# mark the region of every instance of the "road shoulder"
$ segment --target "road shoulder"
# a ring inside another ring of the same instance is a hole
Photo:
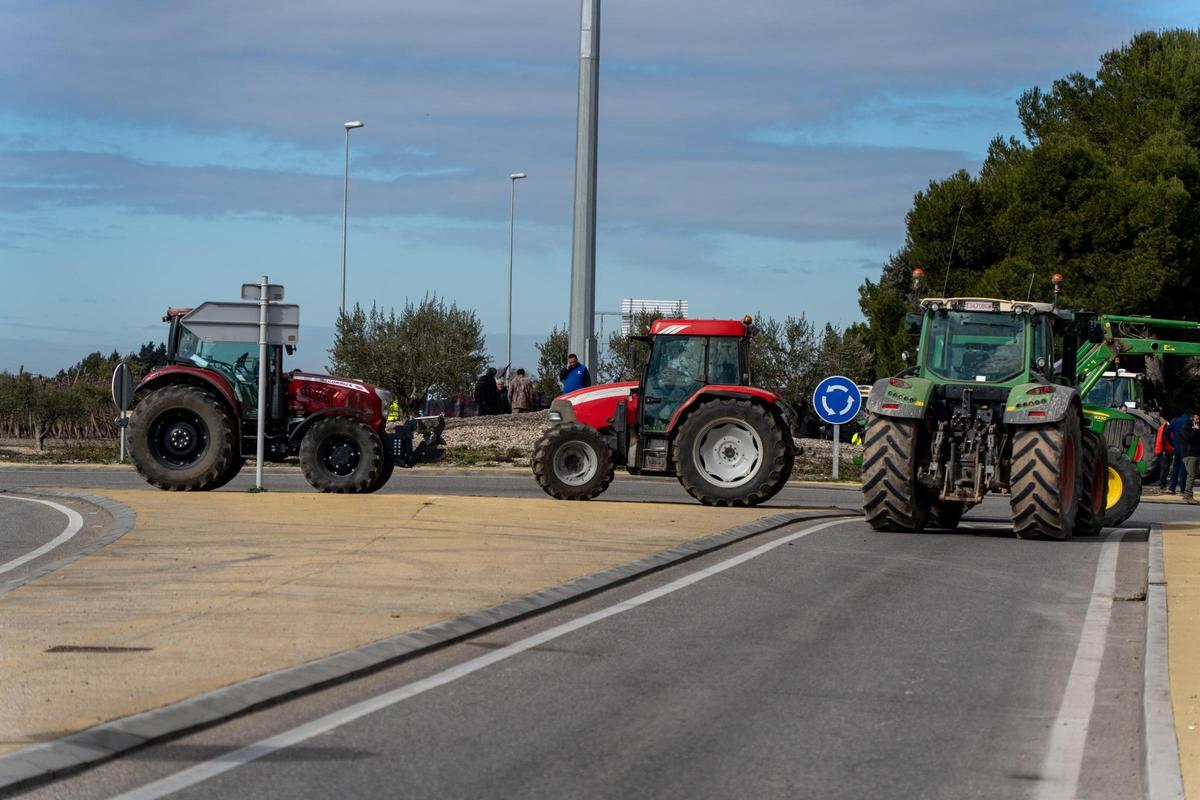
[[[1166,585],[1166,596],[1170,693],[1174,715],[1175,731],[1185,794],[1200,798],[1200,522],[1166,523],[1162,533],[1163,575]]]

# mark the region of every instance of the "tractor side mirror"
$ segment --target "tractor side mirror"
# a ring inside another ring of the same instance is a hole
[[[921,314],[914,312],[908,312],[905,317],[905,332],[910,335],[916,335],[920,333],[921,325]]]

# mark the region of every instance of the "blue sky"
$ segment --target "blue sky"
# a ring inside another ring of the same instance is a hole
[[[579,11],[576,0],[304,2],[0,2],[0,368],[53,372],[94,349],[126,349],[161,335],[165,307],[236,297],[239,284],[267,273],[302,307],[301,367],[322,368],[339,297],[343,120],[363,119],[367,127],[352,133],[348,298],[391,307],[433,291],[480,313],[494,356],[504,354],[509,172],[526,171],[517,193],[515,347],[517,364],[532,368],[532,342],[567,318]],[[1060,2],[760,2],[604,0],[601,45],[597,308],[617,308],[622,297],[687,298],[695,316],[806,314],[817,323],[857,321],[857,286],[903,244],[905,214],[916,190],[961,168],[975,171],[992,135],[1019,135],[1014,102],[1020,91],[1075,71],[1094,72],[1099,56],[1141,30],[1195,25],[1194,3]]]

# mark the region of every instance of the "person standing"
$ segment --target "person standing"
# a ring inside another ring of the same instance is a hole
[[[1157,468],[1159,493],[1164,493],[1167,488],[1174,450],[1174,446],[1171,440],[1170,422],[1162,421],[1157,430],[1154,449]]]
[[[568,356],[567,364],[560,372],[560,379],[563,385],[563,395],[568,393],[591,386],[591,378],[587,367],[579,361],[576,354],[572,353]]]
[[[524,369],[518,369],[516,375],[510,383],[508,390],[508,395],[511,409],[511,413],[521,413],[533,411],[532,383],[526,376]]]
[[[1190,415],[1185,413],[1171,420],[1170,427],[1171,442],[1174,447],[1174,460],[1170,476],[1169,486],[1167,490],[1167,494],[1175,494],[1177,485],[1182,493],[1186,476],[1183,463],[1183,434],[1190,422]]]
[[[478,415],[491,415],[496,413],[499,405],[499,392],[496,380],[497,369],[489,368],[476,382],[474,393],[474,398],[478,407]]]
[[[1200,414],[1192,414],[1182,434],[1182,444],[1183,462],[1186,473],[1185,483],[1181,485],[1181,489],[1184,501],[1190,504],[1198,504],[1194,494],[1194,486],[1198,465],[1200,461]]]

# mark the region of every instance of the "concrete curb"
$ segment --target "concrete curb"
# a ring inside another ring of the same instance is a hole
[[[575,600],[743,540],[799,522],[856,515],[857,511],[833,509],[777,514],[713,535],[519,597],[487,608],[334,655],[230,685],[164,707],[126,717],[0,757],[0,793],[97,763],[152,742],[216,723],[242,713],[338,683]]]
[[[95,541],[65,557],[46,564],[25,577],[0,583],[0,596],[22,585],[94,552],[118,539],[134,527],[136,516],[132,509],[118,502],[99,495],[41,490],[30,491],[22,489],[0,489],[0,493],[48,498],[63,497],[81,500],[104,509],[112,518],[112,524],[106,533]]]
[[[1167,607],[1161,524],[1153,524],[1150,529],[1148,559],[1147,610],[1143,697],[1143,721],[1144,794],[1147,800],[1182,800],[1184,795],[1169,680]]]

